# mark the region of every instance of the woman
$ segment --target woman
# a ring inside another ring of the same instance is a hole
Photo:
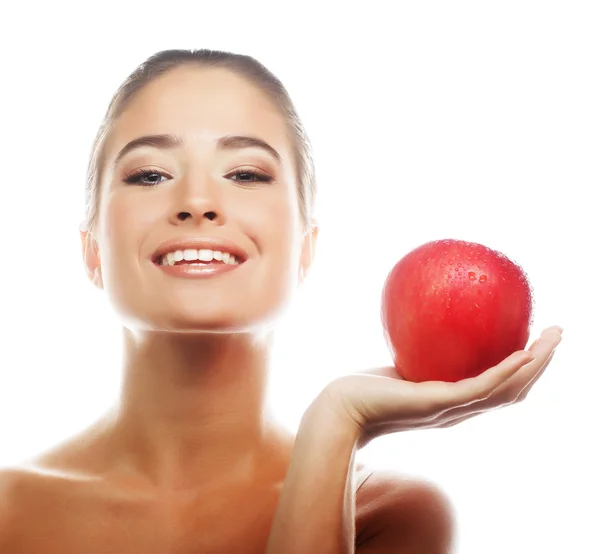
[[[81,234],[85,267],[92,282],[104,291],[124,323],[123,388],[118,402],[89,429],[21,467],[3,471],[1,482],[0,551],[14,553],[173,553],[364,554],[449,552],[452,536],[452,514],[444,495],[429,484],[355,467],[355,451],[379,435],[410,429],[449,426],[499,406],[521,400],[546,367],[560,339],[560,328],[547,329],[529,351],[519,351],[477,378],[457,383],[408,383],[396,378],[393,367],[336,379],[307,408],[295,438],[278,425],[266,406],[265,389],[274,324],[311,267],[318,229],[312,215],[314,176],[309,144],[293,106],[280,82],[253,58],[207,51],[163,51],[148,59],[125,82],[114,97],[96,140],[89,167],[87,219]]]

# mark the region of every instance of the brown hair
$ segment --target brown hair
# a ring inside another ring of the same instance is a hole
[[[98,131],[93,144],[88,166],[85,193],[85,219],[82,225],[83,230],[92,230],[97,222],[100,193],[101,172],[106,140],[115,122],[138,91],[158,77],[173,69],[188,64],[194,64],[204,67],[215,67],[229,69],[258,86],[274,101],[288,121],[295,148],[295,160],[298,195],[302,222],[307,228],[311,219],[316,191],[315,171],[310,142],[302,123],[287,91],[279,79],[258,61],[250,56],[206,49],[199,50],[169,50],[161,51],[149,57],[132,72],[121,85],[113,97]]]

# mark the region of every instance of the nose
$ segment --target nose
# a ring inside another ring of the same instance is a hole
[[[222,224],[224,219],[222,204],[222,200],[220,197],[218,184],[214,183],[209,176],[202,176],[194,178],[190,176],[184,181],[179,182],[180,188],[176,200],[176,208],[170,218],[172,223],[179,224],[186,221],[199,223],[203,220],[207,220],[218,224]]]
[[[189,219],[196,219],[196,220],[205,218],[210,221],[214,221],[218,218],[218,214],[214,211],[207,211],[203,213],[200,217],[194,216],[191,212],[187,211],[179,211],[176,216],[177,220],[181,222],[185,221]]]

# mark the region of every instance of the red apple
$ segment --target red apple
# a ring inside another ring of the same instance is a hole
[[[394,266],[385,283],[382,298],[382,318],[386,339],[391,351],[396,369],[401,377],[411,382],[434,381],[454,382],[478,375],[497,364],[515,351],[523,349],[528,342],[532,317],[532,292],[526,275],[521,267],[501,253],[476,243],[448,239],[429,242],[411,251]]]

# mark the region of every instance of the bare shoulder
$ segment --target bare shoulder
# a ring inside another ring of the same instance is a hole
[[[357,554],[389,554],[393,553],[412,554],[451,554],[454,535],[454,510],[447,494],[433,482],[406,476],[392,470],[373,470],[369,475],[357,492],[356,505],[357,531]]]
[[[60,533],[67,533],[73,521],[82,513],[89,516],[89,510],[85,511],[90,502],[85,502],[90,495],[86,493],[94,483],[92,479],[63,471],[59,468],[45,467],[29,463],[0,469],[0,553],[9,552],[45,552],[49,554],[59,551],[68,552],[72,550],[60,550],[66,538]],[[51,549],[44,537],[53,536],[53,544]]]

